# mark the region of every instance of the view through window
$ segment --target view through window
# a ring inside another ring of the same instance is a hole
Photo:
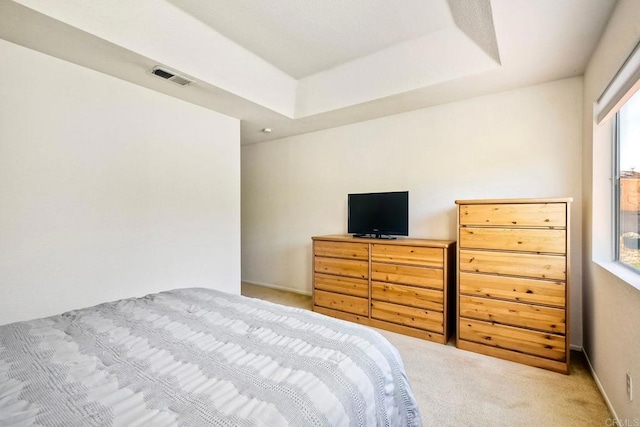
[[[618,241],[616,259],[622,263],[640,272],[640,90],[625,103],[617,114],[616,127],[617,154],[616,158],[617,166],[616,211],[617,216],[616,227],[616,240]]]

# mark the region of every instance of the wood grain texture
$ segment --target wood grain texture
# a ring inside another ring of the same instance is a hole
[[[567,364],[563,362],[548,359],[518,352],[490,346],[468,341],[461,341],[456,345],[460,349],[469,351],[520,363],[553,371],[564,374],[569,374],[569,368]]]
[[[333,317],[352,322],[367,325],[369,320],[368,315],[364,316],[346,312],[316,305],[313,306],[313,311]]]
[[[333,293],[320,290],[316,290],[314,293],[314,300],[316,305],[346,312],[364,316],[368,316],[369,310],[368,303],[368,299],[355,297],[342,294]]]
[[[443,267],[444,254],[443,249],[439,248],[408,246],[381,244],[372,244],[372,261],[379,262],[384,262],[404,264],[435,267],[439,269]]]
[[[313,294],[314,310],[332,316],[444,344],[448,339],[455,324],[455,315],[446,312],[455,306],[454,273],[456,241],[413,239],[382,240],[339,235],[339,236],[313,236]],[[367,250],[355,248],[354,244],[366,244]],[[366,312],[359,299],[368,302]],[[365,252],[369,257],[364,259]]]
[[[372,327],[378,328],[414,337],[424,339],[445,345],[447,342],[443,334],[431,331],[398,324],[379,320],[371,318],[367,324]]]
[[[460,272],[459,277],[459,289],[461,294],[488,297],[527,303],[543,304],[551,306],[564,307],[566,299],[565,297],[566,287],[564,282],[557,282],[522,278]]]
[[[470,227],[460,229],[459,244],[461,248],[487,249],[496,250],[517,251],[560,254],[565,254],[566,250],[566,230],[504,228]]]
[[[559,334],[565,334],[565,309],[553,308],[530,304],[524,304],[486,298],[476,297],[460,295],[460,316],[462,317],[515,326],[539,330]]]
[[[369,256],[369,245],[362,243],[339,242],[323,241],[316,241],[314,244],[314,253],[316,256],[331,257],[345,258],[349,259],[368,260]]]
[[[571,199],[507,199],[495,200],[458,201],[458,282],[456,303],[458,316],[456,345],[460,348],[565,373],[569,370],[569,240],[569,212]]]
[[[441,290],[443,289],[444,283],[443,270],[439,269],[392,264],[372,262],[371,267],[371,274],[372,280],[400,284],[431,288]]]
[[[460,318],[460,339],[480,343],[489,346],[506,349],[559,361],[564,361],[566,356],[565,351],[565,337],[560,335],[535,331],[516,327],[501,325],[465,318]]]
[[[567,198],[513,198],[491,199],[482,199],[460,200],[455,200],[455,203],[459,205],[494,204],[535,204],[558,203],[565,203],[570,204],[574,199],[569,197]]]
[[[317,273],[322,273],[355,278],[368,279],[369,269],[369,263],[366,261],[362,261],[349,259],[327,258],[316,256],[314,259],[314,271]]]
[[[404,325],[433,331],[439,333],[443,333],[443,316],[442,312],[420,309],[397,304],[378,301],[371,301],[371,317],[377,319]]]
[[[372,319],[366,317],[318,306],[314,306],[313,311],[333,317],[348,321],[398,333],[414,337],[431,341],[442,344],[446,344],[444,336],[434,332],[383,321]]]
[[[482,226],[537,227],[549,228],[550,227],[565,227],[567,222],[566,219],[566,203],[532,203],[524,204],[514,203],[512,204],[468,204],[459,206],[459,221],[461,226]]]
[[[314,277],[315,285],[315,289],[318,289],[332,292],[345,294],[359,297],[368,298],[369,294],[369,285],[367,279],[359,279],[348,277],[344,277],[319,273],[315,273]]]
[[[372,281],[372,299],[420,308],[430,310],[443,311],[443,292],[438,290],[434,290],[410,286],[400,285],[382,282]]]
[[[535,254],[485,251],[462,249],[459,252],[459,267],[461,271],[486,273],[547,279],[566,280],[566,257],[558,255],[541,255]]]
[[[384,244],[389,245],[394,245],[409,246],[447,248],[455,243],[455,240],[444,240],[422,239],[399,237],[395,239],[388,240],[384,240],[362,237],[356,237],[346,234],[348,235],[336,235],[314,236],[312,237],[312,241],[322,241],[337,242],[354,243],[375,244],[384,241]]]

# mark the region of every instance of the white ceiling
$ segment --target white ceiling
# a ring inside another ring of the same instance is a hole
[[[446,0],[402,0],[402,7],[398,7],[399,3],[386,0],[307,0],[285,1],[227,0],[206,1],[198,0],[168,0],[173,4],[206,24],[234,42],[264,59],[294,78],[299,79],[334,67],[405,41],[417,38],[454,24]]]
[[[93,0],[5,0],[0,3],[0,37],[11,41],[241,119],[243,144],[254,143],[380,117],[513,88],[581,75],[615,4],[615,0],[404,0],[396,2],[385,0],[283,0],[276,2],[253,0],[114,0],[99,2]],[[183,89],[150,75],[147,70],[160,64],[197,81]],[[266,127],[274,129],[270,135],[259,131]]]

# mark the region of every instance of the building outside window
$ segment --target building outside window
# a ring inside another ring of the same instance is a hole
[[[616,260],[640,273],[640,91],[634,94],[620,109],[616,115],[616,154],[615,158],[616,164],[616,187],[614,192],[615,196],[616,216],[616,235],[614,239],[617,243],[616,252]]]

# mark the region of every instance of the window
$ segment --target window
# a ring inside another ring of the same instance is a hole
[[[634,239],[640,232],[640,212],[638,208],[640,201],[640,183],[633,178],[640,178],[640,142],[638,130],[638,116],[640,108],[640,56],[640,42],[626,59],[593,105],[592,163],[591,200],[591,254],[593,262],[640,291],[640,249],[634,248]],[[635,208],[629,207],[635,204]]]
[[[615,118],[615,178],[615,233],[614,240],[616,260],[640,273],[640,92],[636,92],[617,112]]]

